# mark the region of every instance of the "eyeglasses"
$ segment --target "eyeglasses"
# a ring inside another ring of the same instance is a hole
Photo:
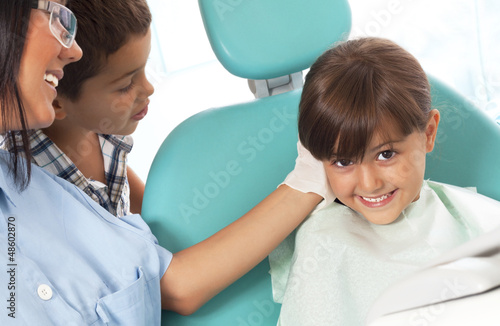
[[[55,37],[64,47],[69,48],[72,46],[76,35],[77,25],[77,20],[74,14],[66,7],[56,2],[41,0],[33,0],[31,8],[44,10],[50,12],[50,20],[49,24],[51,32]]]

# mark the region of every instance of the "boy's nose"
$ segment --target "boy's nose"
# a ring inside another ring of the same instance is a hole
[[[143,99],[147,98],[153,94],[154,92],[154,86],[151,84],[146,76],[145,72],[142,78],[141,86],[139,96],[139,98]]]
[[[148,97],[152,95],[154,92],[154,86],[149,82],[150,81],[146,79],[145,91]]]

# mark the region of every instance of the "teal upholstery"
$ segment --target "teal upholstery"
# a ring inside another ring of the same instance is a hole
[[[465,187],[476,186],[479,193],[500,200],[500,126],[496,123],[481,110],[476,107],[462,96],[434,78],[430,77],[433,106],[441,112],[441,118],[434,150],[427,155],[425,177],[433,180]]]
[[[244,214],[275,189],[293,167],[296,154],[297,128],[297,107],[301,91],[294,91],[289,94],[283,94],[229,107],[214,109],[199,113],[180,124],[166,139],[156,155],[147,180],[143,206],[143,215],[161,244],[170,250],[175,252],[203,240]],[[269,264],[267,259],[192,315],[185,317],[164,311],[163,325],[197,325],[201,326],[218,325],[275,325],[280,308],[272,299]]]
[[[218,59],[227,70],[237,76],[249,79],[270,79],[305,70],[313,63],[320,53],[324,52],[333,42],[347,38],[351,27],[351,16],[348,0],[254,0],[250,1],[236,0],[199,0],[200,9],[209,40]]]

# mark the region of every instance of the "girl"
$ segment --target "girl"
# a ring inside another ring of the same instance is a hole
[[[305,153],[298,158],[296,168],[286,185],[281,186],[260,204],[240,219],[204,242],[175,254],[159,246],[151,232],[139,215],[130,215],[122,219],[115,218],[74,185],[35,166],[31,167],[26,133],[28,129],[48,127],[54,120],[53,100],[57,97],[56,87],[63,74],[64,66],[81,58],[83,52],[74,41],[76,30],[76,18],[66,6],[66,0],[43,1],[23,0],[8,0],[0,4],[0,30],[2,45],[0,49],[0,103],[2,132],[18,129],[22,134],[27,160],[18,158],[18,150],[11,154],[0,150],[0,242],[4,246],[0,252],[0,262],[8,272],[0,272],[2,298],[7,299],[7,307],[0,315],[0,325],[160,325],[160,306],[185,314],[192,312],[259,262],[301,222],[308,213],[322,198],[315,193],[304,193],[293,189],[287,185],[306,191],[320,192],[327,188],[321,169],[304,173],[303,164],[318,163]],[[314,187],[303,187],[301,175],[310,180],[313,174],[317,176]]]
[[[295,239],[295,247],[288,241],[273,253],[271,262],[276,301],[283,302],[279,325],[362,325],[366,314],[373,300],[391,283],[437,255],[485,232],[500,224],[500,203],[464,189],[424,180],[426,154],[434,148],[440,113],[431,107],[430,87],[426,75],[417,60],[402,48],[388,40],[376,38],[363,38],[342,43],[324,53],[311,68],[306,79],[299,109],[299,137],[303,145],[317,159],[322,161],[337,202],[312,215],[298,230]]]

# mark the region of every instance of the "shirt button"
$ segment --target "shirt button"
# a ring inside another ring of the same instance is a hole
[[[49,285],[44,284],[40,284],[37,290],[37,292],[39,296],[42,300],[49,300],[51,299],[53,294],[52,290]]]

